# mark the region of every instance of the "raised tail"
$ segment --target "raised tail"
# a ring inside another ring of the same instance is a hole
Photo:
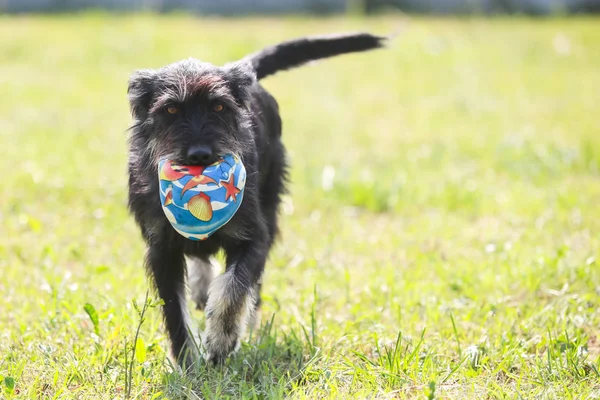
[[[307,37],[284,42],[274,46],[268,47],[243,59],[251,64],[259,80],[277,72],[299,66],[311,61],[348,53],[366,51],[383,47],[388,38],[365,33],[354,33],[350,34],[327,36]]]

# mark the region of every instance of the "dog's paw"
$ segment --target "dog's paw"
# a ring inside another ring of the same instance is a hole
[[[194,373],[202,362],[202,352],[200,342],[198,342],[199,338],[196,337],[193,343],[191,340],[187,342],[185,346],[181,349],[179,353],[175,353],[174,349],[168,356],[169,359],[172,365],[178,372],[183,374]]]
[[[250,311],[250,306],[255,303],[251,294],[240,294],[241,289],[238,284],[232,268],[212,281],[208,294],[208,301],[206,307],[206,324],[203,339],[206,360],[213,363],[221,362],[240,347],[240,338],[244,335],[248,316]]]
[[[225,332],[225,330],[215,324],[211,324],[210,318],[207,319],[207,324],[203,339],[204,351],[204,357],[207,362],[214,364],[222,363],[229,355],[239,350],[240,346],[240,334],[235,329],[231,332]]]
[[[180,372],[185,374],[189,373],[193,373],[197,368],[198,362],[201,361],[200,355],[195,352],[178,358],[177,363]]]

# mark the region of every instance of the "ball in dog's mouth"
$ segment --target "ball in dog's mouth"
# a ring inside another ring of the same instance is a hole
[[[178,164],[168,159],[159,160],[158,173],[160,193],[160,199],[164,213],[175,230],[183,236],[192,240],[203,240],[207,238],[230,221],[241,205],[243,198],[246,179],[246,169],[238,156],[231,154],[222,155],[215,163],[208,166],[187,166]]]

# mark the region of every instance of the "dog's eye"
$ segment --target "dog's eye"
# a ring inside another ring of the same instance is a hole
[[[213,111],[215,112],[219,112],[223,111],[224,107],[224,105],[222,104],[215,104],[217,105],[213,106]]]
[[[173,115],[179,113],[180,109],[174,106],[171,106],[167,108],[167,111],[168,113]]]

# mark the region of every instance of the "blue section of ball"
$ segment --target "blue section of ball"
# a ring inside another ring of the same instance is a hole
[[[236,156],[229,154],[221,157],[216,163],[206,167],[178,165],[166,159],[160,161],[158,167],[160,190],[160,200],[166,216],[175,230],[185,237],[192,240],[204,240],[228,222],[238,210],[243,199],[244,190],[246,179],[246,171],[240,159]]]

